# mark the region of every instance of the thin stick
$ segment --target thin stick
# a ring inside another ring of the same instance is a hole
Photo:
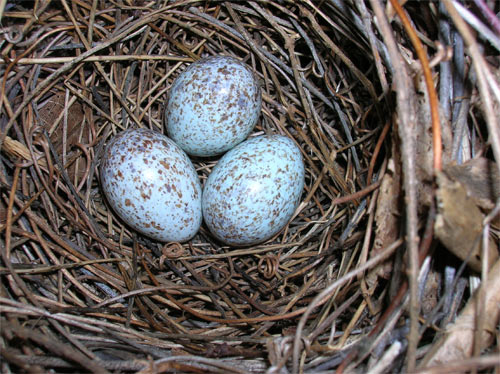
[[[482,108],[485,115],[490,137],[493,153],[497,162],[495,164],[500,172],[500,124],[498,115],[493,106],[493,101],[489,90],[488,83],[494,87],[498,88],[494,78],[489,70],[488,66],[481,53],[477,42],[473,36],[470,29],[457,12],[453,4],[450,0],[443,0],[446,8],[449,14],[467,45],[477,77],[477,82],[483,105]]]
[[[10,249],[11,235],[12,227],[13,207],[15,199],[15,196],[17,188],[17,184],[19,179],[20,167],[16,167],[14,171],[13,181],[9,197],[7,212],[6,225],[5,241],[6,257],[9,262],[10,260]]]
[[[400,18],[407,33],[414,47],[418,57],[421,62],[429,97],[431,114],[433,138],[434,166],[435,171],[442,171],[442,152],[441,129],[439,115],[439,104],[436,92],[432,78],[432,74],[427,55],[424,50],[423,46],[400,3],[396,0],[390,0],[396,12]]]
[[[386,259],[403,243],[403,239],[399,239],[390,245],[376,256],[332,283],[313,299],[303,314],[297,326],[297,327],[294,339],[293,352],[293,373],[299,373],[299,364],[298,366],[299,356],[300,342],[305,325],[306,322],[309,316],[315,308],[319,306],[329,299],[334,292],[341,286],[350,280],[361,274],[366,270],[374,266],[380,262]]]
[[[59,265],[46,266],[42,265],[33,265],[28,268],[13,268],[16,274],[39,274],[57,271],[64,269],[68,269],[90,265],[98,263],[108,263],[124,261],[126,260],[122,258],[112,258],[110,259],[98,259],[78,262],[72,263],[66,263]],[[7,268],[0,267],[0,275],[10,274],[10,270]]]
[[[408,371],[414,370],[416,361],[416,349],[418,338],[418,318],[419,314],[418,289],[418,272],[419,268],[418,239],[417,231],[418,227],[417,203],[416,150],[416,138],[415,134],[416,116],[414,89],[407,70],[395,41],[392,31],[382,7],[380,0],[371,0],[371,4],[378,20],[378,26],[385,42],[393,65],[394,82],[397,89],[397,102],[399,119],[398,130],[402,145],[403,182],[405,193],[407,249],[409,253],[409,269],[408,273],[410,293],[410,331],[408,339],[409,343],[407,358]]]
[[[128,61],[168,61],[191,62],[194,60],[190,57],[173,56],[163,55],[156,56],[154,55],[111,55],[107,56],[89,56],[83,59],[82,62],[105,62]],[[45,64],[58,64],[71,62],[79,56],[73,57],[58,57],[36,58],[22,58],[16,61],[16,64],[24,65]],[[4,58],[0,60],[0,64],[5,64],[10,63]]]
[[[16,120],[26,106],[28,106],[32,99],[40,94],[63,74],[79,64],[86,58],[95,54],[96,53],[117,42],[128,35],[131,31],[137,29],[159,17],[163,9],[159,9],[143,19],[141,19],[127,29],[108,40],[101,43],[65,64],[50,75],[25,97],[22,103],[19,105],[14,114],[0,134],[0,150],[1,150],[5,137]]]

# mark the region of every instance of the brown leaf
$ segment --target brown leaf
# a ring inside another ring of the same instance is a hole
[[[460,165],[451,164],[445,167],[444,171],[450,179],[460,182],[465,189],[468,196],[472,198],[475,203],[480,207],[486,210],[491,210],[495,206],[495,202],[500,196],[500,175],[496,167],[494,162],[485,158],[479,157],[468,161]]]
[[[59,155],[63,154],[63,139],[64,135],[63,126],[63,121],[62,119],[54,130],[53,127],[57,119],[63,114],[65,107],[65,92],[58,92],[49,99],[46,103],[39,111],[40,118],[42,122],[42,126],[51,134],[50,139]],[[80,141],[80,136],[85,144],[89,135],[89,128],[85,123],[82,129],[84,114],[82,105],[77,101],[67,109],[66,149],[70,157],[72,148]],[[73,179],[76,169],[78,163],[78,176],[82,178],[86,163],[82,160],[76,160],[67,170],[69,177]]]
[[[485,302],[478,305],[480,301],[478,289],[464,308],[454,323],[448,325],[444,336],[438,341],[426,355],[421,363],[421,368],[437,365],[449,363],[471,357],[473,350],[474,338],[476,331],[476,312],[479,306],[484,309],[482,314],[486,317],[482,322],[483,330],[481,331],[479,344],[482,350],[492,344],[500,317],[500,261],[497,261],[489,271],[487,280],[483,287],[484,294],[484,298],[480,298]]]
[[[437,191],[438,209],[438,213],[434,227],[436,235],[445,246],[450,251],[463,260],[467,260],[469,266],[476,271],[481,271],[481,245],[483,214],[472,198],[469,197],[466,190],[460,182],[451,180],[443,173],[437,173],[437,179],[438,187]],[[497,247],[494,242],[490,238],[488,258],[490,266],[498,257],[498,252]]]
[[[41,108],[39,112],[42,123],[45,129],[50,132],[55,121],[63,112],[65,105],[65,94],[62,92],[58,92]],[[67,137],[66,141],[67,145],[67,149],[70,149],[73,145],[77,143],[80,135],[82,121],[84,115],[82,105],[77,101],[68,108],[67,119]],[[51,133],[51,140],[59,153],[62,153],[63,137],[63,121],[61,121],[55,130]]]

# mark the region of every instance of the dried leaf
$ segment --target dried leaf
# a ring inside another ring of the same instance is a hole
[[[39,112],[43,127],[50,133],[51,131],[51,140],[59,154],[62,152],[63,140],[63,130],[62,121],[58,124],[57,128],[52,129],[57,118],[63,113],[65,106],[65,94],[62,92],[58,92],[41,108]],[[82,105],[77,101],[68,108],[67,119],[67,140],[66,138],[67,149],[70,149],[73,145],[77,143],[80,135],[82,121],[84,115]]]
[[[495,202],[500,196],[500,175],[493,161],[479,157],[468,161],[460,165],[449,165],[445,167],[444,171],[450,179],[460,182],[465,189],[468,195],[477,205],[486,210],[491,210],[495,206]]]
[[[438,211],[434,228],[437,236],[447,249],[463,260],[467,260],[469,266],[476,271],[481,271],[481,245],[483,214],[472,198],[469,197],[466,190],[460,182],[454,181],[449,178],[443,173],[438,173],[437,176],[438,187],[437,191]],[[490,238],[488,258],[490,266],[498,257],[498,252],[497,247],[494,242]]]
[[[63,139],[64,135],[62,119],[54,130],[53,128],[56,121],[63,113],[65,109],[65,94],[62,92],[58,92],[50,98],[47,102],[39,111],[41,121],[44,128],[51,134],[50,138],[58,154],[62,156],[63,150]],[[73,146],[80,141],[80,136],[84,141],[88,138],[89,132],[88,125],[82,125],[84,116],[83,107],[81,103],[77,101],[67,109],[66,147],[66,152],[70,152]],[[67,169],[68,174],[72,180],[76,170],[78,164],[78,177],[82,177],[85,167],[85,161],[78,159]]]
[[[455,322],[447,326],[445,334],[433,347],[426,355],[422,361],[421,368],[448,363],[470,357],[472,355],[476,325],[476,312],[478,308],[479,289],[469,301]],[[500,317],[500,261],[497,261],[488,273],[488,278],[483,287],[484,295],[484,304],[480,306],[484,308],[484,314],[485,318],[483,321],[484,330],[481,332],[479,344],[482,350],[492,344]]]

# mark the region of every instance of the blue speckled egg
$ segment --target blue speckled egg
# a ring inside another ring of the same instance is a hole
[[[202,207],[205,223],[214,236],[227,244],[241,246],[255,244],[269,239],[285,227],[299,204],[304,184],[304,164],[300,150],[290,138],[279,135],[254,137],[240,144],[225,154],[214,167],[206,182],[203,190]]]
[[[169,96],[166,112],[166,127],[168,136],[190,155],[206,157],[221,154],[243,141],[250,133],[256,124],[261,110],[261,91],[254,73],[247,65],[235,58],[227,56],[211,56],[194,62],[176,78],[169,92]]]
[[[107,145],[100,165],[101,185],[108,201],[114,211],[132,228],[151,238],[161,241],[186,241],[195,235],[202,222],[201,203],[201,185],[193,165],[187,155],[172,140],[161,134],[148,129],[129,129],[118,134]]]

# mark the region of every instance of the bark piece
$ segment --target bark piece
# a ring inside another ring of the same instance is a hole
[[[400,178],[394,175],[394,162],[391,158],[388,165],[388,172],[383,176],[376,205],[375,220],[376,225],[375,232],[375,237],[373,247],[370,256],[373,257],[380,253],[385,248],[396,240],[400,231],[400,226],[399,222],[401,218],[400,199]],[[376,275],[385,279],[389,279],[392,269],[392,261],[386,261],[376,266]]]

